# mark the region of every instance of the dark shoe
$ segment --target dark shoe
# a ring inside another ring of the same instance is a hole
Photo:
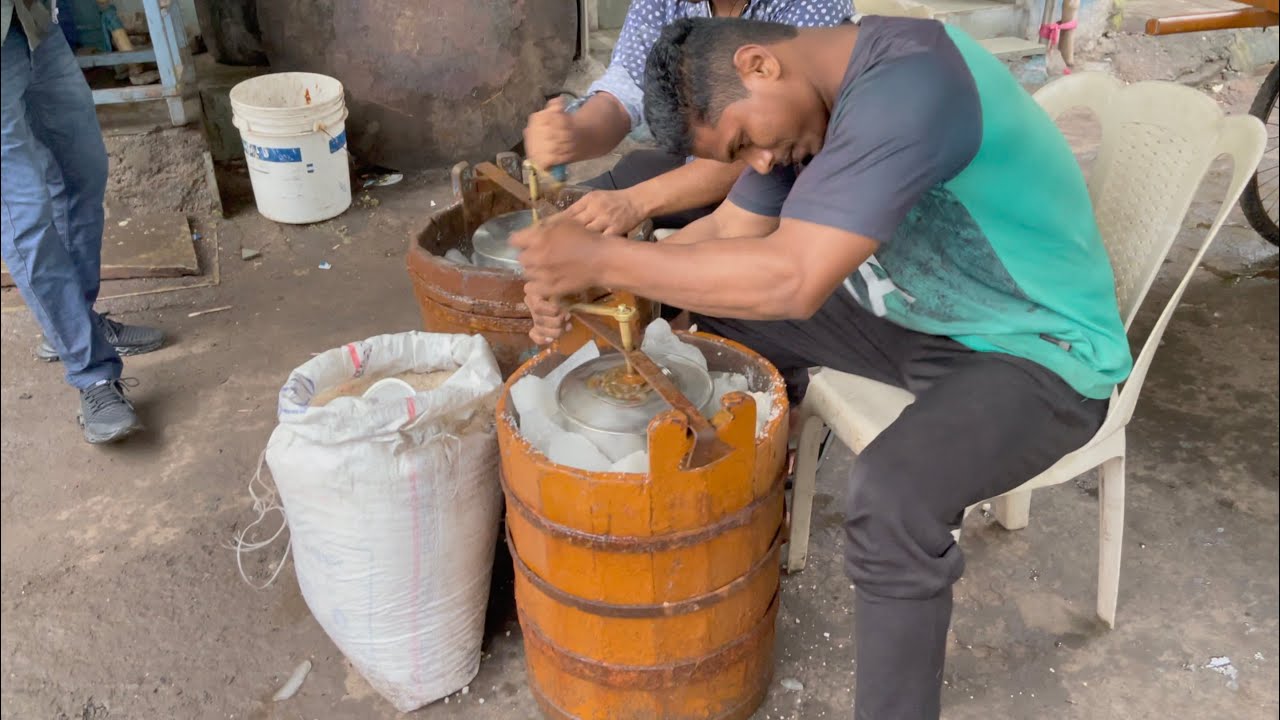
[[[116,380],[105,380],[81,391],[81,412],[79,420],[84,432],[85,438],[90,444],[102,444],[115,442],[121,440],[142,428],[133,406],[125,397],[126,381]]]
[[[142,326],[128,325],[114,321],[103,314],[99,315],[100,327],[106,339],[113,345],[120,356],[129,356],[153,352],[163,346],[165,338],[161,330]],[[60,359],[58,353],[48,341],[42,338],[41,342],[36,351],[36,358],[46,362],[55,362]]]

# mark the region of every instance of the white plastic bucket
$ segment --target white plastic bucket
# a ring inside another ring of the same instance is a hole
[[[343,86],[338,80],[321,74],[290,72],[264,75],[240,82],[230,92],[233,120],[241,135],[257,207],[262,215],[277,222],[295,224],[313,223],[333,218],[345,211],[352,203],[345,129],[346,111]]]

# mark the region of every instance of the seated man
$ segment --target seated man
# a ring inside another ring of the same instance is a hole
[[[701,327],[747,344],[769,358],[788,378],[792,402],[799,402],[810,366],[824,366],[890,383],[914,392],[917,400],[858,457],[846,488],[845,567],[855,587],[856,717],[867,720],[937,719],[953,584],[963,572],[963,555],[950,534],[967,506],[1017,487],[1089,440],[1102,423],[1110,393],[1129,374],[1131,360],[1106,255],[1079,167],[1058,129],[1002,64],[962,32],[929,20],[869,17],[839,28],[801,29],[759,22],[680,21],[665,30],[647,62],[646,115],[656,137],[670,151],[749,165],[722,206],[661,244],[641,243],[591,232],[571,221],[550,222],[517,236],[540,343],[559,335],[566,317],[550,299],[593,286],[621,289],[690,309]]]
[[[530,116],[525,133],[525,146],[528,157],[542,169],[600,157],[612,151],[630,132],[642,124],[644,61],[663,27],[681,18],[702,17],[746,18],[800,26],[833,26],[847,19],[851,12],[850,0],[632,0],[607,72],[590,87],[585,101],[568,113],[562,100],[553,100],[545,109]],[[643,150],[628,154],[610,171],[584,183],[599,190],[574,205],[570,212],[591,229],[623,234],[647,218],[654,218],[657,229],[679,228],[709,212],[724,199],[743,168],[741,164],[727,165],[711,160],[693,160],[686,165],[686,156],[659,150]]]

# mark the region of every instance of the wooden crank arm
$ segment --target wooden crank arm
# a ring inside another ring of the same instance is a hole
[[[475,166],[475,170],[478,175],[490,181],[525,205],[537,209],[543,218],[559,212],[559,208],[544,199],[539,199],[536,205],[532,199],[528,188],[496,165],[490,162],[481,162]]]
[[[580,312],[572,312],[573,320],[587,327],[601,340],[628,358],[634,370],[668,403],[676,410],[685,415],[694,436],[694,445],[685,462],[687,468],[702,467],[729,454],[732,449],[720,439],[712,423],[685,396],[655,362],[640,350],[625,351],[618,330],[606,319]]]
[[[1256,7],[1249,7],[1236,10],[1160,18],[1152,18],[1147,21],[1145,29],[1146,34],[1156,36],[1207,31],[1277,26],[1280,22],[1280,15],[1273,11]],[[1271,1],[1272,7],[1277,3]]]

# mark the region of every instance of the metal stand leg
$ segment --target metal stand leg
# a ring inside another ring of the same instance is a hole
[[[183,103],[183,85],[194,76],[179,5],[171,0],[144,0],[143,4],[161,78],[172,124],[176,126],[185,125],[188,121]]]
[[[191,58],[179,5],[175,0],[142,0],[143,7],[153,48],[127,53],[110,53],[81,57],[80,64],[84,67],[143,62],[156,62],[161,79],[160,84],[123,88],[98,89],[93,92],[95,104],[129,103],[163,99],[167,104],[171,121],[174,126],[182,126],[191,121],[186,111],[183,95],[186,88],[193,88],[195,81],[194,65]]]

